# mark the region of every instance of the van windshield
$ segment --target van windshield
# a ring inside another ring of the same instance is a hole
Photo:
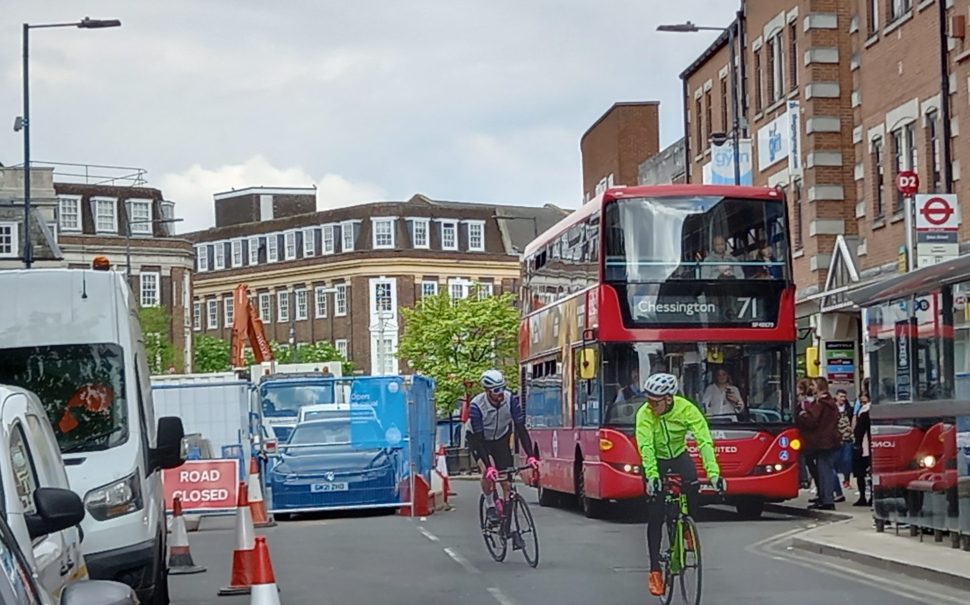
[[[28,389],[37,395],[45,409],[63,453],[93,451],[111,448],[125,442],[128,437],[128,418],[125,394],[124,361],[122,348],[115,344],[86,344],[82,345],[59,345],[0,349],[0,384],[7,384]]]

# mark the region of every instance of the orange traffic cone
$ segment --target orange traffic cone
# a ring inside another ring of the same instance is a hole
[[[255,554],[255,532],[247,496],[247,487],[245,482],[240,482],[235,521],[235,526],[237,542],[233,555],[231,577],[229,585],[219,590],[218,596],[249,594],[251,587]]]
[[[254,456],[251,459],[248,482],[249,505],[251,510],[254,526],[258,528],[273,527],[277,525],[272,516],[268,515],[262,492],[261,481],[259,470],[258,458]]]
[[[173,502],[173,515],[171,532],[172,536],[169,545],[169,557],[168,566],[170,575],[183,575],[201,573],[206,571],[205,567],[195,565],[191,555],[186,526],[182,512],[182,506],[180,496],[175,496]]]
[[[276,584],[275,576],[267,543],[265,537],[260,536],[255,539],[255,552],[250,605],[280,605],[279,590]]]

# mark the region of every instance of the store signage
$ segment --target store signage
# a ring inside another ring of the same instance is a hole
[[[826,378],[830,383],[854,384],[855,378],[855,343],[851,341],[830,341],[825,343]]]

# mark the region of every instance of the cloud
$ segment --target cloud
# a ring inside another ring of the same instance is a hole
[[[383,189],[370,183],[353,182],[338,174],[326,174],[318,179],[313,178],[301,167],[278,168],[261,156],[255,156],[242,163],[208,168],[196,164],[181,172],[163,175],[157,184],[167,198],[176,203],[176,216],[184,220],[178,224],[177,232],[188,232],[208,228],[214,224],[213,194],[221,192],[257,186],[274,187],[304,187],[317,186],[317,208],[330,208],[383,199],[386,195]]]

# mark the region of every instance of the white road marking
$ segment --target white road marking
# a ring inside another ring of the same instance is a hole
[[[494,587],[489,587],[487,590],[496,600],[500,605],[515,605],[515,603],[498,588]]]
[[[439,538],[427,530],[423,527],[419,526],[418,531],[432,542],[438,542]]]
[[[479,570],[464,557],[452,548],[447,547],[442,550],[467,571],[473,574],[480,574]]]

